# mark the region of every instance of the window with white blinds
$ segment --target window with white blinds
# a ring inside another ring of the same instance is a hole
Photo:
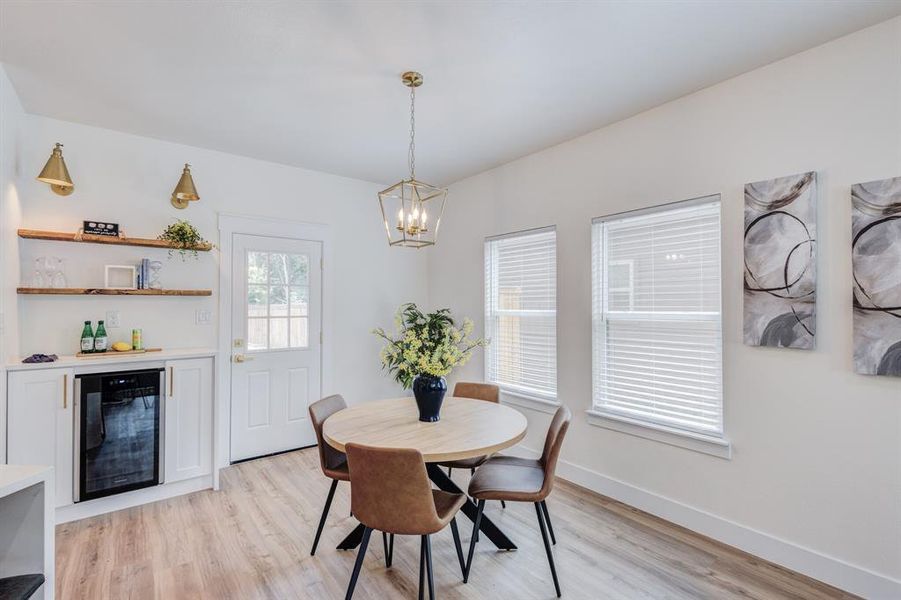
[[[596,219],[592,221],[593,357],[593,412],[628,422],[716,436],[723,434],[720,231],[720,196],[709,197]]]
[[[491,341],[485,354],[487,379],[509,391],[546,400],[556,401],[556,231],[553,227],[488,238],[485,243],[485,334]]]

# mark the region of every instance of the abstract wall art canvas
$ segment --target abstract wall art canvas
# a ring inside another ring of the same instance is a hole
[[[817,196],[815,171],[801,174],[746,184],[744,194],[744,341],[746,345],[810,349],[815,345],[816,321],[816,208]]]
[[[901,376],[901,177],[852,185],[852,262],[853,284],[853,335],[855,371],[863,374]]]

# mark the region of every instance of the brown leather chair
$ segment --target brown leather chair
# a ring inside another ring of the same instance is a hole
[[[322,431],[324,421],[333,414],[347,407],[346,403],[341,395],[331,395],[315,402],[309,406],[309,413],[317,441],[319,451],[321,470],[325,476],[332,479],[331,485],[317,530],[310,555],[314,555],[339,481],[350,481],[346,456],[333,448],[324,440]]]
[[[510,456],[496,456],[489,459],[477,470],[469,484],[469,495],[479,502],[463,581],[467,582],[478,537],[480,523],[486,500],[502,500],[534,503],[557,596],[561,596],[560,588],[548,536],[548,528],[554,545],[556,541],[545,500],[553,488],[555,470],[563,440],[572,418],[571,412],[566,406],[559,406],[548,429],[542,456],[538,459],[529,459]]]
[[[493,384],[469,382],[459,382],[454,386],[453,396],[487,401],[495,403],[499,403],[499,396],[500,390],[498,386]],[[482,465],[489,457],[487,456],[479,456],[471,458],[451,461],[447,461],[439,463],[442,466],[448,467],[448,475],[451,476],[453,468],[468,469],[473,475],[476,468]],[[506,503],[501,503],[504,507]]]
[[[427,572],[429,597],[434,599],[434,590],[430,535],[441,531],[450,523],[461,571],[464,571],[463,553],[455,520],[456,513],[466,501],[466,496],[432,489],[421,453],[414,449],[380,448],[348,443],[346,448],[351,484],[351,502],[353,515],[364,525],[363,535],[346,596],[347,600],[352,597],[372,531],[377,530],[393,535],[420,535],[421,539],[419,598],[424,598],[423,575]]]

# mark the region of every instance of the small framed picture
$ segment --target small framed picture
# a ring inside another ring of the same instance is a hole
[[[106,223],[95,221],[87,221],[83,221],[83,232],[87,234],[115,237],[119,236],[119,225],[116,223]]]
[[[136,267],[125,265],[105,265],[105,288],[110,289],[136,289]]]

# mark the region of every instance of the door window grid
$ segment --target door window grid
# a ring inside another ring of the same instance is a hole
[[[259,351],[309,347],[309,257],[305,255],[247,250],[246,254],[247,274],[247,347],[249,351]]]

